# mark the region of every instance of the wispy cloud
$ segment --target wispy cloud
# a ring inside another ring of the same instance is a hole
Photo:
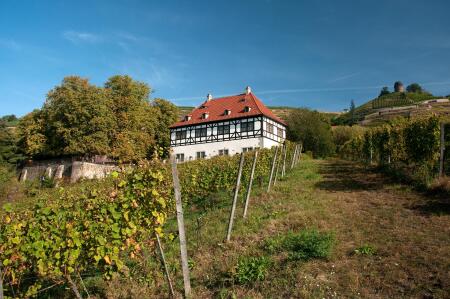
[[[63,38],[64,38],[75,44],[86,43],[95,43],[102,42],[103,38],[99,35],[92,33],[86,32],[70,31],[66,31],[64,32],[63,33]]]
[[[21,46],[19,43],[13,40],[9,39],[0,39],[0,48],[5,48],[7,49],[16,51],[21,50],[22,47]]]
[[[330,83],[334,83],[340,81],[346,80],[357,76],[362,73],[360,72],[355,72],[353,73],[352,73],[340,76],[332,79],[327,82]]]

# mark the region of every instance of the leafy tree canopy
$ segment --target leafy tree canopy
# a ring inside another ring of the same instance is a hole
[[[406,88],[407,92],[414,93],[421,93],[423,92],[423,88],[417,83],[413,83],[409,85]]]
[[[331,132],[331,127],[329,123],[325,121],[319,112],[310,110],[303,108],[295,109],[291,111],[287,118],[288,128],[287,133],[290,140],[303,143],[304,150],[313,152],[313,154],[319,157],[324,157],[333,154],[335,149]]]
[[[380,92],[379,97],[383,97],[382,96],[390,94],[389,88],[385,86],[385,87],[382,88]]]
[[[19,125],[20,139],[20,145],[26,155],[33,157],[82,156],[99,154],[109,156],[125,162],[134,161],[150,156],[157,146],[168,146],[169,131],[162,130],[162,124],[171,123],[174,119],[172,110],[168,108],[163,111],[160,104],[152,104],[149,98],[152,89],[146,84],[135,80],[128,76],[113,76],[106,82],[104,87],[100,87],[90,84],[88,80],[77,76],[65,77],[60,86],[55,87],[48,93],[47,98],[41,110],[36,110],[22,118]],[[165,100],[155,100],[154,103],[159,103]],[[172,105],[167,102],[167,106]]]

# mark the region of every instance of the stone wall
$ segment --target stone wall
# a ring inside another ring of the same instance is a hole
[[[78,161],[68,162],[70,161],[59,161],[62,163],[53,163],[56,161],[49,161],[46,163],[41,161],[38,165],[30,166],[26,166],[21,170],[19,179],[22,181],[28,181],[37,180],[44,176],[50,178],[59,179],[63,179],[65,178],[70,179],[70,182],[75,182],[83,178],[89,179],[98,178],[103,178],[113,170],[117,169],[117,166],[108,164],[100,164]]]
[[[114,165],[109,165],[99,164],[84,162],[72,162],[70,181],[75,182],[82,178],[92,179],[97,178],[103,178],[118,167]]]

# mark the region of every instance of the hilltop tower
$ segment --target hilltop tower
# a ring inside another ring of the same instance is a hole
[[[404,92],[405,90],[403,83],[400,81],[396,81],[394,84],[394,91],[397,92]]]

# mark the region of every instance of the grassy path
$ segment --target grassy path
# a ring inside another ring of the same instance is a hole
[[[229,195],[215,198],[216,207],[206,213],[195,211],[186,211],[189,254],[191,258],[193,290],[196,298],[450,298],[450,225],[449,202],[444,199],[434,198],[412,191],[406,186],[392,183],[381,175],[367,170],[355,164],[338,160],[306,160],[285,179],[281,181],[269,195],[257,188],[251,202],[249,219],[243,221],[240,209],[231,243],[223,243],[231,199]],[[282,250],[269,250],[267,244],[291,231],[298,232],[310,228],[333,233],[336,241],[331,256],[327,259],[319,259],[303,262],[289,260],[286,252]],[[248,285],[238,285],[233,278],[233,270],[239,260],[262,256],[271,261],[265,279]],[[178,265],[178,240],[165,244],[169,261],[172,265]],[[364,245],[375,250],[373,255],[356,254],[354,250]],[[179,268],[173,267],[178,290],[182,289]],[[167,294],[165,288],[159,288],[153,296]]]

